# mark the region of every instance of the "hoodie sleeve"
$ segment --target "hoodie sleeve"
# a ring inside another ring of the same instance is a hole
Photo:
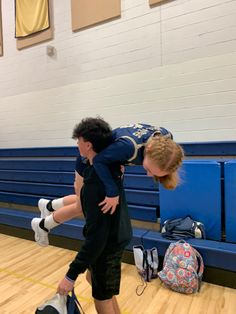
[[[116,185],[113,179],[110,171],[108,165],[115,162],[119,162],[121,164],[125,163],[133,156],[134,152],[134,146],[131,141],[122,138],[109,145],[108,147],[98,154],[97,154],[93,160],[93,165],[96,172],[102,182],[105,186],[106,196],[111,197],[118,196],[118,190]]]
[[[95,178],[98,176],[93,174],[96,172],[92,168],[86,169],[85,178],[85,182],[83,187],[81,191],[81,200],[83,208],[85,212],[86,222],[84,230],[85,236],[85,240],[79,252],[74,259],[70,265],[68,271],[66,275],[70,280],[76,280],[77,276],[82,273],[91,265],[95,263],[98,257],[104,249],[109,239],[110,229],[111,227],[112,215],[102,213],[98,204],[104,199],[105,192],[104,187],[100,180]]]

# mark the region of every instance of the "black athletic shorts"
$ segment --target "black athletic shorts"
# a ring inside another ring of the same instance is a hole
[[[119,294],[121,274],[121,262],[123,251],[123,249],[116,252],[109,252],[104,251],[97,260],[95,264],[91,265],[89,269],[91,273],[92,289],[92,295],[94,299],[100,300],[104,300],[111,299],[115,295]]]

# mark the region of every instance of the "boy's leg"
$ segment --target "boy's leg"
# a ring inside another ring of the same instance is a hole
[[[92,286],[91,276],[91,272],[88,270],[87,269],[86,275],[86,279],[88,283]]]
[[[105,314],[109,313],[120,314],[119,306],[116,300],[115,295],[119,294],[121,274],[121,261],[123,250],[118,249],[117,252],[108,252],[104,251],[97,260],[95,264],[90,266],[90,270],[92,286],[92,293],[97,311],[100,313]],[[89,282],[89,274],[86,277]]]
[[[94,299],[95,307],[97,311],[97,313],[102,314],[120,314],[120,310],[118,313],[114,307],[113,302],[113,297],[112,299],[104,300],[103,301]]]
[[[115,296],[113,296],[112,299],[102,301],[94,299],[95,306],[98,313],[110,313],[119,314],[121,313],[119,308],[118,303]],[[90,285],[92,285],[91,276],[91,272],[88,270],[87,269],[86,275],[86,279]]]
[[[113,296],[112,300],[113,304],[113,308],[114,308],[116,314],[120,314],[121,313],[120,310],[117,300],[115,296]]]

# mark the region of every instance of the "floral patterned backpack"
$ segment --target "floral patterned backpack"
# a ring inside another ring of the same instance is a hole
[[[158,275],[160,279],[165,285],[167,287],[177,292],[188,294],[194,293],[199,291],[200,289],[201,282],[204,269],[204,265],[203,260],[199,252],[195,249],[188,243],[183,240],[177,241],[179,242],[171,243],[165,254],[162,271],[159,272]]]

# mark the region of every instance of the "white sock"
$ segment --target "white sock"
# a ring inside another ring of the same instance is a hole
[[[50,230],[59,225],[60,225],[59,223],[55,222],[54,217],[53,219],[53,214],[50,215],[45,218],[44,225],[46,229]]]
[[[64,206],[63,198],[59,198],[59,199],[52,200],[52,207],[55,211],[56,210]]]

